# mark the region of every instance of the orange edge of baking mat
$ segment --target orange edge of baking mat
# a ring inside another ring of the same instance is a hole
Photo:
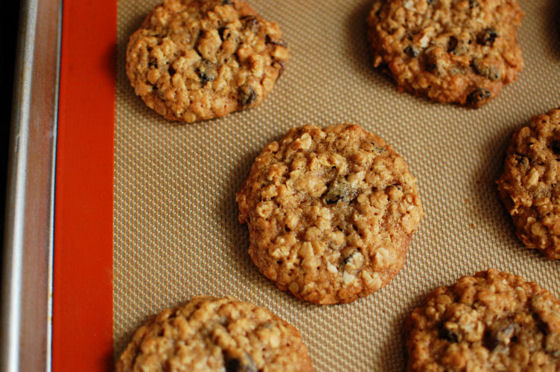
[[[116,52],[116,0],[97,0],[93,1],[63,1],[63,9],[57,154],[56,168],[53,294],[52,371],[111,371],[113,364],[112,309],[112,241],[113,146]]]

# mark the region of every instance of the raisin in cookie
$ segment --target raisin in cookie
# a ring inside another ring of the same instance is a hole
[[[405,323],[405,332],[409,357],[407,371],[556,371],[560,370],[560,302],[547,291],[535,284],[515,275],[490,269],[472,276],[464,276],[454,285],[447,287],[440,287],[430,294],[422,306],[414,310]]]
[[[412,233],[417,230],[423,211],[417,192],[416,180],[409,172],[404,160],[380,138],[356,125],[343,124],[324,128],[307,126],[291,129],[283,139],[268,144],[254,162],[248,178],[237,195],[240,222],[248,224],[250,235],[249,254],[259,270],[282,290],[288,290],[297,297],[318,304],[346,303],[367,295],[381,288],[402,268]]]
[[[270,371],[312,371],[312,365],[305,346],[297,329],[267,310],[248,303],[239,302],[231,298],[195,297],[186,305],[172,309],[167,309],[138,329],[135,333],[130,343],[117,362],[116,372],[135,371],[242,371],[247,372]]]
[[[283,70],[284,64],[288,59],[288,51],[277,24],[265,20],[258,16],[248,3],[240,0],[166,0],[148,15],[140,28],[130,38],[127,49],[126,72],[135,91],[148,106],[167,119],[190,122],[224,116],[229,113],[258,105],[272,89],[275,82]]]
[[[534,117],[528,126],[523,127],[514,133],[506,155],[504,174],[496,181],[500,196],[512,217],[517,230],[517,234],[520,239],[528,248],[539,249],[550,259],[560,259],[560,108],[545,114]]]
[[[374,53],[374,67],[386,66],[400,89],[438,102],[453,103],[474,107],[480,107],[498,94],[503,86],[516,80],[523,67],[522,55],[517,40],[517,30],[524,14],[515,0],[375,0],[368,18],[369,30],[368,34]]]

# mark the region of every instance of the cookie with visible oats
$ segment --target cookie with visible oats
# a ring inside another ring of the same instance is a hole
[[[514,133],[507,151],[503,175],[497,180],[497,184],[500,197],[513,219],[518,238],[529,248],[541,250],[549,259],[560,259],[560,109],[556,109],[545,114],[533,117],[528,125],[521,128]]]
[[[535,284],[515,275],[491,269],[472,276],[462,277],[456,284],[446,287],[440,287],[430,294],[423,305],[413,311],[405,323],[405,334],[409,359],[407,372],[424,371],[560,371],[560,301],[547,291]]]
[[[523,67],[522,55],[517,39],[517,31],[524,14],[516,0],[375,0],[368,18],[368,35],[374,54],[374,67],[386,67],[399,89],[443,103],[453,103],[473,107],[480,107],[499,94],[503,86],[516,80]]]
[[[169,120],[191,122],[225,116],[229,113],[257,106],[272,89],[289,57],[287,47],[277,24],[263,19],[243,0],[166,0],[148,15],[141,26],[129,39],[126,60],[126,73],[137,95],[143,99],[146,105]]]
[[[356,125],[345,124],[326,127],[307,126],[291,129],[283,139],[268,144],[256,159],[242,188],[236,195],[240,222],[248,224],[250,236],[249,254],[259,270],[282,290],[288,291],[297,297],[318,304],[348,303],[378,290],[390,281],[402,267],[412,234],[418,227],[423,211],[417,191],[416,179],[411,175],[404,160],[381,138]]]
[[[172,309],[167,309],[139,328],[117,362],[116,372],[137,371],[193,371],[240,372],[279,371],[311,372],[313,368],[305,346],[297,329],[267,310],[248,303],[240,302],[231,298],[195,297],[188,304]]]

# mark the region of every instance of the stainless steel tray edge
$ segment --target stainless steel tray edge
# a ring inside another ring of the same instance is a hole
[[[51,371],[52,279],[54,221],[54,196],[60,50],[62,10],[62,0],[23,0],[21,6],[17,58],[14,83],[14,102],[12,114],[9,166],[5,220],[5,233],[3,266],[0,347],[0,370],[5,371]]]

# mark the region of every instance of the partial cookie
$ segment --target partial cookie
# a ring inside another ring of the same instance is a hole
[[[167,119],[189,122],[220,117],[230,113],[259,105],[272,89],[275,82],[280,75],[289,57],[287,47],[277,24],[262,19],[245,0],[165,0],[163,4],[159,5],[147,16],[142,25],[130,38],[127,49],[126,73],[136,92],[148,106]]]
[[[560,259],[560,108],[532,118],[530,124],[516,131],[513,136],[506,155],[504,173],[497,181],[500,196],[513,219],[519,239],[529,248],[538,249],[551,259]]]
[[[237,195],[240,222],[248,224],[250,235],[249,254],[259,270],[282,290],[287,290],[299,298],[319,304],[347,303],[382,288],[402,268],[412,233],[417,230],[423,211],[417,192],[416,180],[409,172],[405,162],[384,140],[356,125],[343,124],[324,128],[309,126],[291,129],[283,139],[268,144],[254,162],[248,178]]]
[[[516,0],[375,0],[368,18],[369,30],[368,34],[374,53],[374,67],[382,66],[388,69],[399,89],[443,103],[454,103],[478,108],[499,94],[503,86],[516,80],[523,67],[522,55],[517,40],[517,31],[524,14]]]
[[[489,271],[477,273],[474,277],[467,276],[462,278],[454,285],[447,287],[440,287],[428,296],[424,305],[414,310],[405,324],[405,331],[409,358],[407,371],[551,371],[560,371],[560,302],[547,291],[535,284],[515,275],[490,269]]]
[[[172,309],[167,309],[138,329],[135,333],[130,343],[117,362],[116,372],[135,371],[214,371],[218,372],[297,371],[313,371],[312,364],[298,330],[267,310],[248,303],[239,302],[231,298],[195,297],[188,304]]]

